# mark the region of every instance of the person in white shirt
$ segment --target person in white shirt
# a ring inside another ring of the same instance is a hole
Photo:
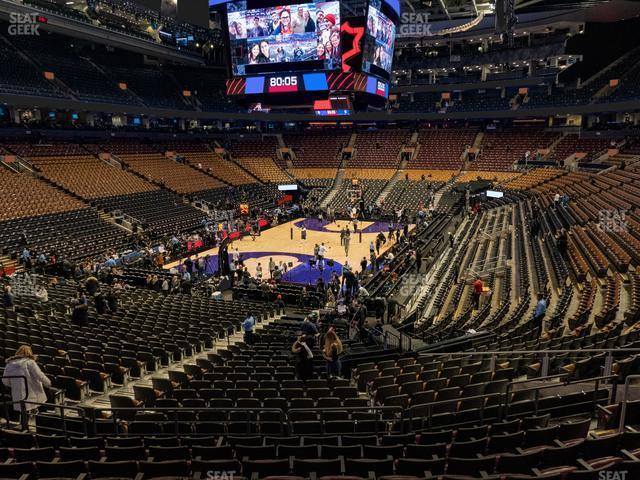
[[[44,286],[43,285],[39,285],[35,290],[34,295],[37,300],[42,303],[44,303],[48,302],[48,292]]]
[[[237,247],[233,250],[232,254],[232,258],[234,262],[239,262],[240,258],[240,255]]]
[[[322,242],[321,244],[318,248],[318,258],[319,268],[320,266],[324,267],[324,260],[327,250],[326,246]]]

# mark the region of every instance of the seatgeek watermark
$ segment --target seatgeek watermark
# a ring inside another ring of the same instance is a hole
[[[233,480],[236,472],[234,471],[208,471],[206,472],[207,478],[207,480]]]
[[[604,470],[599,472],[598,473],[598,480],[632,480],[628,475],[628,471],[616,471]]]
[[[420,13],[404,12],[401,16],[400,23],[397,28],[397,37],[428,37],[433,36],[431,29],[431,25],[429,22],[429,13]]]
[[[9,25],[7,29],[8,36],[40,36],[39,27],[38,16],[35,14],[21,13],[13,12],[9,14]]]

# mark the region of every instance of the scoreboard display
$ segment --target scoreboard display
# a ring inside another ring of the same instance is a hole
[[[227,4],[227,18],[232,75],[245,75],[293,70],[328,70],[341,68],[340,30],[341,26],[340,5],[338,1],[318,1],[296,2],[261,0],[241,0]]]
[[[227,39],[230,77],[227,81],[227,94],[246,101],[279,104],[287,102],[310,105],[316,100],[349,94],[359,104],[378,105],[388,98],[396,28],[399,18],[399,0],[369,0],[366,16],[349,17],[341,10],[339,0],[236,0],[221,7],[228,29]],[[353,108],[333,105],[329,108],[314,109],[317,115],[349,114]]]
[[[357,73],[334,72],[336,73],[296,73],[227,79],[227,94],[231,96],[244,95],[264,95],[300,93],[319,93],[324,96],[329,91],[340,92],[358,92],[367,93],[384,98],[388,97],[389,86],[388,82],[374,76]]]

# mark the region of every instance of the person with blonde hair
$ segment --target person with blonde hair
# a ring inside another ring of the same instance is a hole
[[[25,408],[26,411],[32,411],[37,409],[36,403],[45,403],[47,399],[44,388],[51,387],[51,382],[47,376],[43,373],[37,364],[31,347],[27,345],[23,345],[19,347],[14,356],[7,359],[2,381],[5,386],[11,388],[12,399],[14,403],[14,410],[21,411],[22,409],[21,401],[26,401]]]
[[[341,368],[341,362],[340,357],[343,352],[343,346],[341,341],[333,328],[330,328],[325,336],[325,341],[323,351],[323,357],[325,358],[326,362],[327,375],[331,378],[340,376]]]

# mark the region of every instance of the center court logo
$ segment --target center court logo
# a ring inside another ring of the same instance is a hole
[[[10,36],[40,36],[38,17],[36,14],[27,14],[12,12],[9,16],[9,24],[7,32]]]

